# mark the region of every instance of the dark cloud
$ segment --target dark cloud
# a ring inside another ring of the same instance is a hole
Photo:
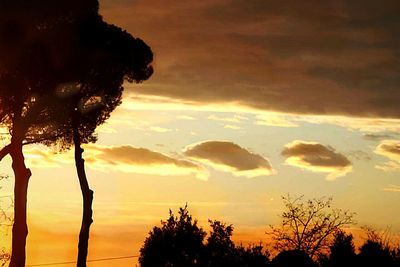
[[[286,162],[291,165],[316,172],[325,172],[329,173],[326,179],[333,180],[339,176],[343,176],[352,170],[352,164],[346,156],[337,152],[333,148],[314,142],[309,142],[297,140],[286,145],[282,152],[282,155],[287,158]]]
[[[236,144],[231,142],[219,141],[208,141],[188,146],[184,151],[185,155],[193,159],[201,161],[210,164],[218,169],[225,170],[232,172],[234,175],[252,177],[264,175],[270,175],[274,172],[271,165],[267,159],[257,154],[252,153]]]
[[[398,106],[400,91],[396,89],[400,81],[400,18],[400,1],[347,0],[309,1],[224,0],[184,1],[160,0],[149,1],[138,0],[134,1],[118,1],[111,6],[105,1],[101,1],[101,13],[109,20],[148,40],[156,55],[156,72],[151,82],[137,89],[140,93],[165,96],[202,103],[221,103],[232,102],[265,110],[313,114],[339,114],[361,116],[400,117]]]

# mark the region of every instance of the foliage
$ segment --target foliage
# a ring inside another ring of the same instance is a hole
[[[312,260],[308,254],[303,251],[299,250],[285,250],[281,252],[280,252],[272,261],[270,265],[272,267],[290,267],[294,266],[299,267],[317,267],[317,264]]]
[[[267,266],[270,260],[269,261],[270,256],[269,252],[263,248],[264,247],[260,244],[258,245],[250,245],[246,248],[241,245],[240,246],[236,246],[235,250],[234,257],[236,260],[236,266],[256,267],[260,267]]]
[[[302,250],[283,248],[270,262],[270,255],[261,244],[248,246],[236,245],[232,240],[233,226],[217,220],[209,220],[210,226],[210,231],[205,241],[206,234],[189,213],[186,206],[179,209],[179,216],[175,217],[171,211],[168,221],[162,222],[162,226],[153,228],[140,251],[141,255],[139,261],[142,267],[150,266],[154,267],[177,266],[175,267],[187,266],[216,267],[309,267],[350,267],[357,266],[370,267],[395,267],[400,266],[400,246],[392,241],[388,231],[378,232],[370,228],[366,228],[367,238],[357,254],[355,248],[352,234],[347,233],[339,228],[333,232],[331,238],[326,240],[327,248],[326,252],[316,259],[312,259],[309,254]]]
[[[327,198],[323,197],[318,199],[312,199],[304,201],[302,197],[293,198],[288,195],[287,197],[282,197],[284,203],[285,209],[281,216],[282,220],[280,227],[271,226],[271,232],[269,232],[275,242],[274,247],[277,251],[294,250],[303,251],[312,258],[316,258],[325,252],[328,248],[333,235],[344,227],[354,223],[353,218],[354,214],[340,209],[331,208],[332,198]]]
[[[207,261],[209,262],[209,266],[221,266],[221,264],[231,261],[234,261],[234,258],[231,256],[234,254],[235,246],[231,238],[233,231],[233,225],[227,225],[219,221],[213,221],[209,220],[210,225],[211,229],[210,233],[207,239],[207,243],[206,247],[207,253]],[[232,266],[233,262],[230,262],[229,266]]]
[[[187,209],[187,205],[183,208],[180,208],[178,214],[180,215],[175,217],[171,210],[167,221],[162,221],[162,227],[154,227],[145,241],[143,246],[140,250],[140,256],[139,261],[142,267],[150,267],[173,266],[180,267],[201,266],[201,260],[204,249],[203,241],[206,233],[202,228],[197,226],[197,221],[193,220]]]
[[[25,265],[25,248],[27,232],[26,213],[26,204],[28,183],[31,172],[25,166],[22,148],[23,144],[40,143],[47,145],[56,145],[60,148],[68,148],[74,143],[86,143],[96,141],[95,128],[104,122],[121,102],[124,81],[133,82],[140,82],[149,78],[153,71],[151,64],[153,55],[149,47],[141,40],[133,37],[128,33],[117,27],[106,23],[98,13],[98,0],[67,0],[53,1],[49,0],[33,1],[14,0],[0,2],[0,86],[0,124],[8,128],[11,135],[11,144],[10,153],[12,157],[15,177],[15,212],[12,265]],[[78,152],[84,152],[79,147]]]
[[[380,232],[368,227],[363,228],[366,232],[367,237],[363,245],[359,248],[358,261],[361,265],[366,267],[373,266],[379,266],[392,267],[399,266],[394,264],[398,261],[398,248],[393,248],[391,240],[389,228],[382,232]]]
[[[353,234],[348,234],[343,231],[339,231],[334,234],[334,238],[332,242],[329,247],[329,255],[324,258],[320,260],[322,267],[347,267],[354,266],[356,259],[356,255],[355,248],[353,240]]]
[[[209,221],[211,229],[206,243],[203,242],[207,233],[201,228],[197,226],[197,221],[192,218],[186,207],[179,209],[179,216],[175,217],[171,211],[169,218],[166,222],[162,222],[162,227],[154,227],[145,241],[140,251],[140,256],[139,261],[142,267],[150,266],[153,267],[163,267],[167,266],[184,267],[196,266],[209,267],[219,267],[223,266],[238,267],[261,267],[268,263],[269,259],[269,253],[263,252],[263,248],[261,245],[245,247],[235,245],[231,238],[233,231],[232,225],[228,225],[219,221]]]

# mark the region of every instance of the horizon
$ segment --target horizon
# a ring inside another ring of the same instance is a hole
[[[100,0],[100,13],[106,22],[114,24],[145,41],[154,52],[154,74],[149,80],[139,84],[126,83],[121,104],[104,124],[97,128],[98,142],[83,145],[89,184],[94,191],[93,214],[94,220],[90,235],[88,260],[137,255],[150,230],[168,217],[168,210],[176,211],[187,203],[190,211],[205,230],[208,218],[234,225],[233,239],[239,244],[269,242],[265,233],[270,225],[276,225],[283,210],[281,196],[288,194],[307,198],[332,197],[334,207],[355,212],[357,224],[351,230],[358,241],[362,239],[361,227],[370,226],[379,231],[390,227],[393,236],[400,235],[400,140],[399,77],[398,48],[399,21],[395,19],[400,3],[391,0],[379,5],[371,1],[330,1],[322,3],[312,0],[302,4],[285,1],[279,4],[263,0],[242,1],[230,0],[177,2],[161,0]],[[78,234],[81,221],[82,200],[72,150],[58,152],[42,145],[29,145],[24,147],[26,166],[32,170],[28,193],[28,218],[27,265],[76,260]],[[0,163],[0,173],[10,177],[0,181],[0,196],[11,196],[14,182],[10,156]],[[113,262],[116,267],[131,264],[133,259],[123,259]],[[11,240],[11,229],[0,237],[9,247]],[[107,266],[107,263],[96,262],[88,266]]]

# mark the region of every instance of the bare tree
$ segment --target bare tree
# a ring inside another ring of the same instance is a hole
[[[270,225],[271,231],[266,233],[271,235],[274,241],[274,248],[279,251],[286,250],[299,250],[308,254],[312,258],[316,258],[325,252],[328,248],[333,235],[344,227],[354,224],[353,218],[355,214],[346,210],[336,209],[331,206],[333,199],[325,197],[306,200],[303,199],[303,196],[293,198],[289,195],[282,197],[285,209],[281,216],[282,220],[280,227]]]

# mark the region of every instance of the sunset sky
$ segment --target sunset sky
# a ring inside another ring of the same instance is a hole
[[[287,194],[311,197],[332,196],[336,207],[356,212],[357,228],[367,225],[380,229],[390,226],[393,234],[400,233],[400,73],[400,1],[340,0],[336,1],[205,0],[200,1],[144,0],[101,0],[100,5],[104,19],[143,39],[153,49],[155,74],[141,85],[126,84],[122,103],[105,124],[98,128],[98,143],[86,145],[84,154],[90,185],[95,192],[94,215],[88,259],[138,255],[140,247],[151,228],[167,218],[169,209],[175,211],[186,204],[201,225],[207,228],[207,219],[216,219],[235,225],[234,240],[242,243],[265,241],[269,225],[278,223],[283,208],[281,196]],[[28,198],[29,227],[27,264],[70,261],[75,260],[81,213],[81,196],[71,151],[59,154],[43,146],[25,146],[27,166],[32,170]],[[0,173],[9,174],[9,179],[0,181],[0,196],[8,196],[12,191],[13,181],[10,158],[1,161]],[[113,266],[130,266],[136,259],[113,261]],[[10,242],[11,229],[2,229],[1,241]],[[110,266],[108,262],[96,262],[87,266]],[[3,197],[1,206],[7,207],[9,201]]]

